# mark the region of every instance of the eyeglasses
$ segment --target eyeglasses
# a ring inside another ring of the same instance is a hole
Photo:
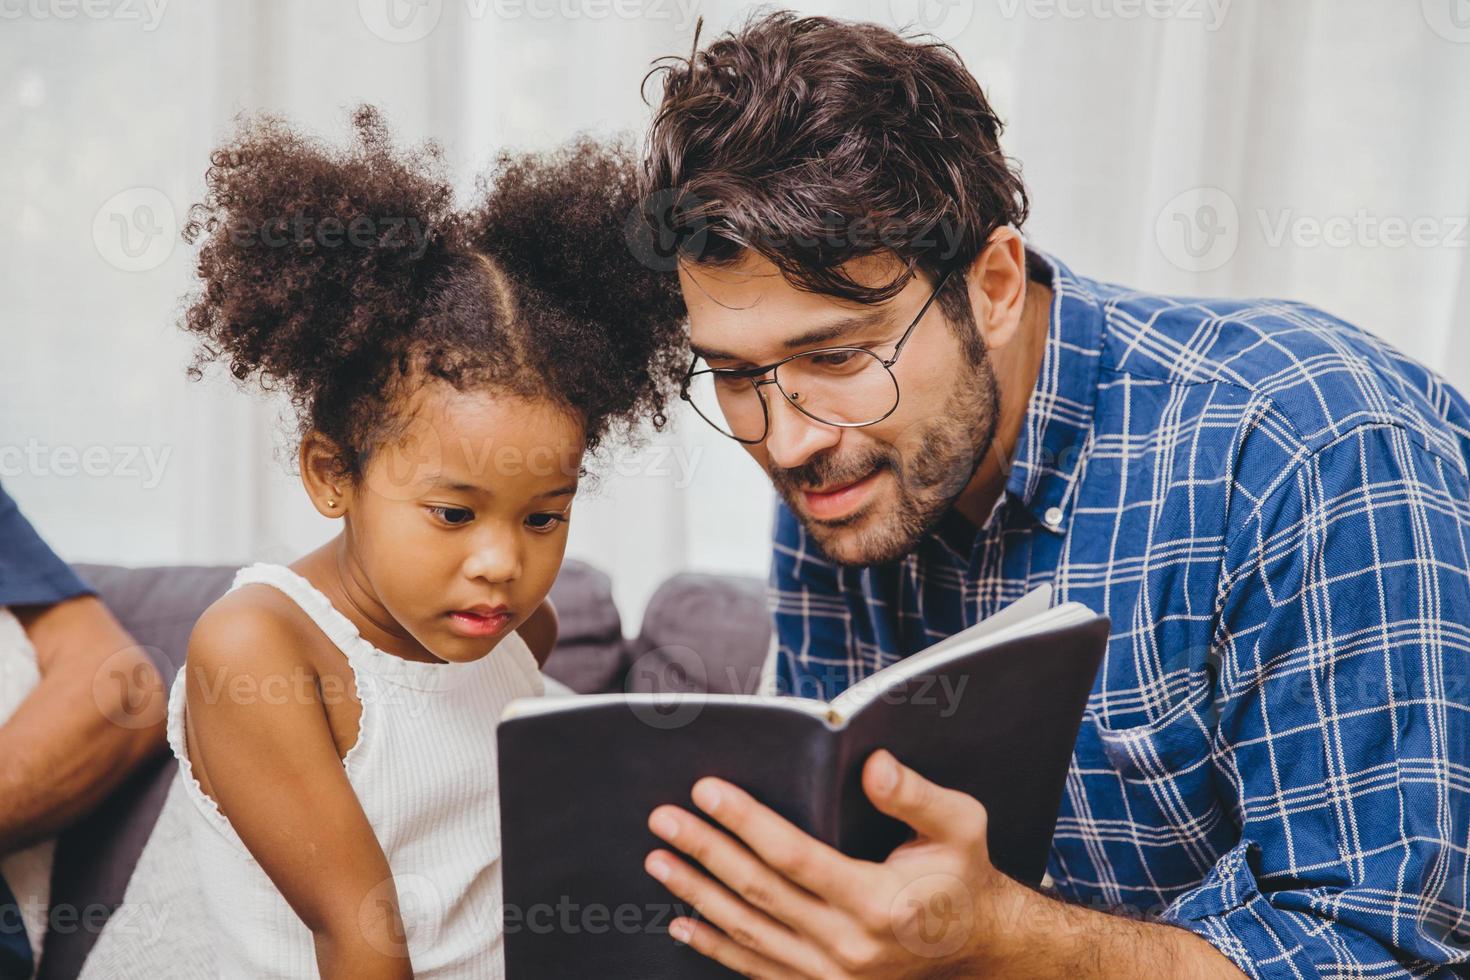
[[[681,395],[707,423],[726,436],[746,444],[760,444],[769,434],[770,411],[762,388],[773,384],[787,402],[813,421],[844,428],[864,427],[884,420],[896,411],[900,398],[898,382],[891,370],[909,339],[944,286],[951,272],[946,271],[896,344],[892,356],[886,359],[866,347],[831,347],[802,352],[764,366],[733,369],[698,368],[702,359],[696,355],[682,382]]]

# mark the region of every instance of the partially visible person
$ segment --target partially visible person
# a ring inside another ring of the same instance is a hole
[[[356,117],[356,141],[344,149],[320,146],[275,119],[254,120],[212,158],[206,201],[195,211],[185,237],[203,239],[198,265],[203,287],[185,317],[205,359],[226,360],[235,376],[289,391],[298,410],[300,475],[313,508],[341,522],[340,534],[287,565],[253,565],[200,617],[170,700],[169,735],[190,800],[190,833],[221,976],[472,979],[502,975],[495,727],[509,700],[544,692],[540,668],[557,635],[547,596],[561,566],[585,452],[663,406],[678,372],[684,317],[675,282],[639,264],[624,246],[608,264],[585,261],[619,242],[637,194],[632,157],[585,140],[554,154],[501,158],[481,204],[459,212],[436,154],[397,151],[376,112],[365,108]]]
[[[44,542],[8,495],[0,487],[0,979],[31,977],[38,961],[48,919],[50,876],[55,837],[95,806],[140,763],[164,749],[164,687],[155,666],[90,589]]]

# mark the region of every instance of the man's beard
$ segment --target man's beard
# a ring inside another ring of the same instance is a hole
[[[845,460],[827,454],[816,456],[796,468],[769,470],[774,485],[828,559],[844,565],[867,566],[894,561],[914,551],[923,537],[932,531],[969,482],[992,444],[999,414],[999,394],[989,359],[982,354],[958,379],[940,415],[915,422],[896,442],[865,446]],[[799,504],[803,490],[852,484],[882,470],[893,472],[897,499],[888,511],[875,511],[872,503],[845,517],[829,521],[816,521],[805,515]],[[905,460],[902,449],[908,447],[912,458]]]

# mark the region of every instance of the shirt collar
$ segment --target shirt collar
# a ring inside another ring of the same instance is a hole
[[[1092,425],[1104,322],[1101,305],[1087,283],[1075,276],[1065,264],[1029,245],[1026,250],[1029,274],[1050,286],[1053,294],[1046,346],[1036,384],[1031,394],[1006,484],[1006,497],[1021,504],[1043,528],[1060,534],[1069,523],[1074,487]]]

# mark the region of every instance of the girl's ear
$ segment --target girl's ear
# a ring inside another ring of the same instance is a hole
[[[342,517],[348,511],[352,486],[342,473],[340,451],[335,443],[319,432],[312,430],[303,437],[299,450],[299,463],[303,484],[317,511],[327,517]]]

